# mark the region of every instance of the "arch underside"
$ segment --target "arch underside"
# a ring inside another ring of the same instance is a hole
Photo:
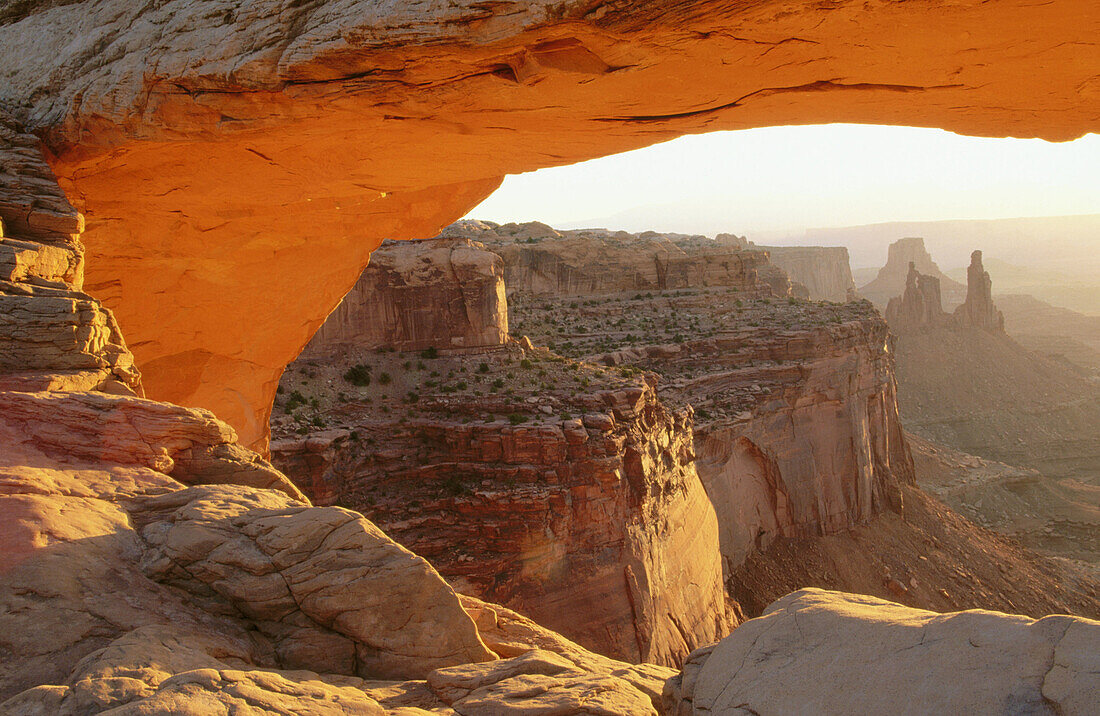
[[[243,442],[262,447],[277,378],[351,286],[381,239],[428,237],[492,193],[504,175],[575,162],[648,145],[684,134],[785,124],[848,122],[938,127],[965,134],[1068,140],[1100,127],[1100,12],[1077,0],[1048,2],[952,0],[794,2],[764,1],[466,4],[441,9],[414,2],[396,9],[351,0],[294,8],[262,1],[223,16],[218,27],[181,20],[176,3],[129,9],[124,1],[64,5],[1,21],[0,104],[43,137],[62,185],[86,217],[87,289],[114,310],[143,372],[149,397],[211,409],[238,429]],[[217,3],[190,2],[189,15]]]

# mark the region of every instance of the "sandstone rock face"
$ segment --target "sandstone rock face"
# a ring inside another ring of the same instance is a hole
[[[887,330],[881,321],[868,316],[830,332],[772,344],[769,358],[783,365],[793,363],[797,368],[763,367],[754,369],[737,366],[752,352],[758,354],[770,341],[738,351],[723,350],[700,359],[719,364],[707,381],[737,393],[760,385],[764,391],[732,398],[738,412],[733,420],[699,421],[696,430],[697,468],[719,516],[723,556],[729,569],[738,566],[750,553],[767,547],[777,536],[788,537],[833,534],[865,522],[884,509],[902,510],[899,485],[914,482],[912,460],[901,429],[891,355],[887,352]],[[684,391],[690,395],[706,388],[698,384]]]
[[[727,572],[779,537],[833,534],[864,522],[885,509],[901,510],[899,485],[913,484],[913,465],[901,429],[887,326],[868,302],[825,305],[743,291],[738,287],[716,286],[649,294],[597,294],[580,303],[571,295],[513,293],[510,302],[513,329],[575,357],[610,366],[640,367],[660,374],[659,396],[673,406],[693,406],[696,468],[717,513],[721,548]],[[598,243],[586,253],[599,256]]]
[[[939,279],[933,276],[921,274],[917,270],[914,262],[910,262],[905,289],[901,296],[891,298],[884,313],[887,322],[895,332],[906,332],[944,325],[948,318],[942,307]]]
[[[383,346],[397,350],[448,349],[475,349],[502,345],[508,334],[502,260],[469,240],[455,239],[387,244],[375,251],[355,286],[327,320],[305,349],[306,355],[323,354],[337,346],[350,344],[370,348]]]
[[[687,133],[804,122],[860,122],[936,126],[963,133],[1068,139],[1096,129],[1095,19],[1080,12],[1080,2],[841,2],[793,7],[781,2],[627,2],[600,6],[570,1],[485,6],[481,3],[375,5],[346,0],[292,6],[268,0],[228,11],[216,0],[142,4],[121,0],[77,4],[31,3],[10,7],[0,22],[0,102],[49,142],[54,167],[88,218],[89,285],[127,328],[152,397],[211,409],[237,429],[246,445],[261,445],[278,376],[349,290],[381,238],[429,237],[491,193],[502,176],[635,148]]]
[[[703,286],[729,286],[748,291],[764,290],[783,296],[790,294],[790,279],[769,263],[766,252],[746,250],[744,240],[736,237],[719,242],[702,236],[645,232],[639,234],[592,229],[558,231],[539,223],[498,226],[489,222],[462,221],[446,228],[442,235],[475,237],[504,259],[506,290],[555,296],[678,289]]]
[[[934,278],[938,281],[942,299],[950,308],[962,303],[966,294],[966,288],[943,273],[933,260],[925,248],[923,238],[903,238],[890,245],[887,262],[874,280],[858,288],[860,294],[884,311],[890,299],[902,295],[909,281],[911,263],[919,274]]]
[[[1001,333],[1005,332],[1003,315],[996,308],[992,301],[991,280],[989,274],[982,268],[982,251],[974,251],[967,272],[967,292],[965,302],[954,311],[955,321],[962,326]]]
[[[1095,643],[1100,637],[1100,622],[1070,616],[1051,616],[1037,620],[987,611],[969,611],[943,615],[905,607],[871,597],[808,589],[790,594],[772,605],[760,618],[750,620],[717,645],[692,654],[681,677],[670,681],[669,695],[676,714],[825,713],[985,713],[1092,714],[1100,692]]]
[[[79,239],[84,220],[65,198],[38,149],[36,138],[22,131],[11,118],[0,112],[0,205],[0,389],[42,390],[54,388],[85,389],[102,388],[133,395],[141,392],[140,375],[110,310],[82,291],[84,276],[84,248]]]
[[[767,251],[771,262],[789,275],[791,280],[805,286],[808,291],[807,298],[814,300],[826,300],[834,302],[844,302],[850,299],[855,286],[852,276],[847,247],[831,247],[803,246],[779,247],[769,246],[761,248]]]
[[[129,389],[140,385],[121,360],[76,374],[60,370],[67,356],[100,355],[69,338],[0,379],[0,714],[26,714],[274,712],[385,714],[449,713],[455,690],[476,680],[463,713],[545,710],[583,714],[590,699],[610,713],[652,714],[670,670],[625,664],[594,655],[513,613],[477,601],[469,610],[428,563],[400,547],[360,515],[336,508],[313,508],[282,474],[236,442],[234,430],[208,412],[144,400]],[[6,293],[30,298],[28,314],[50,316],[57,308],[41,292],[78,293],[82,262],[77,237],[51,235],[53,219],[36,217],[37,206],[56,210],[41,163],[26,181],[26,155],[19,176],[6,174],[0,218],[20,231],[18,240],[1,239]],[[475,665],[498,658],[484,643],[471,615],[517,660],[486,672]],[[17,349],[38,334],[23,322],[0,323],[0,339]],[[120,334],[92,344],[93,349],[114,345],[113,356],[129,356]],[[547,658],[559,667],[549,685],[540,680]],[[473,675],[451,670],[427,684],[437,671],[465,664]],[[10,156],[10,144],[0,144],[0,157]],[[31,210],[12,217],[11,205]]]
[[[386,353],[347,358],[332,369],[338,377],[345,362],[358,361],[376,379],[358,401],[345,393],[327,398],[317,414],[330,428],[300,438],[281,421],[274,431],[273,458],[314,500],[360,509],[389,534],[429,560],[461,590],[514,608],[592,649],[619,658],[675,664],[694,648],[726,634],[733,625],[722,579],[717,519],[695,471],[689,412],[667,410],[646,381],[618,378],[572,364],[550,353],[511,347],[508,352],[418,359],[424,369],[397,377],[404,359]],[[283,396],[328,382],[327,367],[305,360],[289,368]],[[511,378],[507,393],[478,389],[509,369],[526,375]],[[409,395],[415,395],[415,413],[404,410]],[[395,376],[392,384],[378,385],[382,374]],[[460,384],[445,382],[448,375],[463,376]],[[292,404],[280,398],[279,411]]]

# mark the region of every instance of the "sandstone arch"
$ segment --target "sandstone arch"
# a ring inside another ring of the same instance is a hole
[[[213,409],[237,428],[246,442],[262,446],[276,379],[354,280],[381,239],[428,236],[490,194],[504,175],[631,149],[686,133],[781,124],[843,121],[934,126],[962,133],[1066,140],[1100,127],[1100,61],[1096,52],[1100,13],[1080,0],[1056,0],[1039,5],[1022,0],[834,0],[812,4],[790,0],[736,0],[486,3],[380,3],[361,0],[291,3],[264,0],[230,8],[213,0],[174,0],[154,5],[112,0],[65,4],[46,1],[0,6],[0,104],[45,140],[55,172],[87,219],[88,289],[115,310],[144,372],[150,397]]]

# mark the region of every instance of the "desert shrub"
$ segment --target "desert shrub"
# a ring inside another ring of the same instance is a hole
[[[485,362],[481,362],[478,366],[478,372],[483,374],[489,372],[489,365]]]
[[[378,377],[378,381],[380,385],[389,385],[392,381],[392,377],[386,372],[382,372]]]
[[[298,407],[304,405],[308,402],[304,395],[300,392],[294,389],[290,394],[284,407],[285,413],[290,413]]]
[[[343,375],[344,380],[350,384],[362,387],[369,386],[371,382],[371,366],[362,364],[358,364],[348,369]]]
[[[532,369],[533,365],[532,361],[526,358],[525,358],[520,361],[520,367],[524,369]]]
[[[438,350],[434,347],[430,347],[420,352],[420,357],[423,359],[434,359],[438,357]]]
[[[529,417],[520,413],[512,413],[508,415],[509,422],[513,425],[517,425],[526,422]]]

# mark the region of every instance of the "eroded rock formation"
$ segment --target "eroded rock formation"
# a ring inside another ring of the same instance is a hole
[[[1100,622],[1069,616],[1049,616],[1038,620],[979,610],[944,615],[908,608],[875,598],[806,589],[784,597],[715,646],[693,653],[681,676],[670,682],[669,693],[673,714],[762,713],[882,713],[908,710],[917,713],[956,713],[976,710],[994,713],[1014,711],[1038,714],[1087,714],[1094,708],[1100,689],[1095,643],[1100,637]]]
[[[300,360],[287,371],[274,422],[273,458],[314,500],[360,509],[396,539],[428,559],[461,590],[516,609],[592,649],[619,658],[675,665],[694,648],[726,634],[736,622],[723,585],[716,516],[695,470],[689,411],[666,409],[647,381],[568,361],[549,352],[511,346],[500,352],[443,356],[360,351],[321,361]],[[339,378],[352,363],[371,379],[357,386]],[[311,414],[328,427],[313,432]]]
[[[1005,332],[1003,316],[993,303],[990,276],[982,266],[982,251],[974,251],[967,272],[967,291],[965,301],[954,311],[954,320],[961,326],[1001,333]]]
[[[462,2],[447,5],[375,4],[346,0],[293,5],[267,0],[229,9],[215,0],[143,4],[120,0],[88,3],[18,3],[0,16],[0,102],[48,143],[54,168],[88,220],[89,285],[126,327],[150,396],[211,409],[234,425],[248,445],[262,445],[277,378],[356,280],[381,238],[429,237],[488,195],[505,175],[631,149],[686,133],[807,122],[857,122],[936,126],[963,133],[1065,140],[1096,129],[1095,19],[1076,0],[906,3],[852,0],[794,7],[785,2],[537,2],[509,5]]]
[[[737,293],[688,292],[664,296],[650,308],[605,299],[585,309],[586,319],[598,323],[605,317],[636,315],[639,322],[614,328],[609,336],[553,335],[555,325],[544,318],[562,311],[516,302],[515,316],[536,340],[566,341],[568,352],[600,363],[638,365],[662,375],[660,396],[672,404],[694,406],[696,465],[719,519],[722,554],[729,570],[779,536],[831,534],[867,520],[884,509],[901,510],[899,485],[913,482],[912,465],[900,426],[887,327],[867,302],[830,306],[809,303],[743,298]],[[608,337],[623,347],[600,353]],[[659,326],[664,321],[664,331],[652,330],[649,314]],[[695,337],[681,335],[688,328]]]
[[[895,332],[905,332],[945,325],[948,317],[942,308],[940,281],[934,276],[919,273],[914,262],[910,262],[904,291],[901,296],[891,297],[884,313],[886,321]]]
[[[352,289],[305,348],[306,355],[323,354],[340,345],[373,348],[384,346],[397,350],[448,349],[476,349],[503,345],[508,333],[502,262],[500,258],[469,239],[386,244],[371,255],[371,262]]]
[[[744,239],[725,235],[723,240],[713,240],[703,236],[649,232],[636,234],[602,229],[556,230],[537,222],[499,226],[490,222],[462,221],[444,229],[443,236],[469,236],[483,242],[503,259],[505,284],[508,291],[556,296],[677,289],[710,286],[727,286],[746,291],[770,291],[779,296],[788,296],[791,289],[790,279],[769,262],[766,252],[747,250]]]
[[[922,238],[911,237],[897,240],[889,246],[887,263],[879,271],[876,279],[858,288],[859,293],[883,310],[887,307],[889,300],[903,293],[909,281],[910,265],[921,275],[934,278],[938,281],[942,300],[951,308],[962,303],[966,294],[966,287],[950,278],[940,270],[927,251]]]

